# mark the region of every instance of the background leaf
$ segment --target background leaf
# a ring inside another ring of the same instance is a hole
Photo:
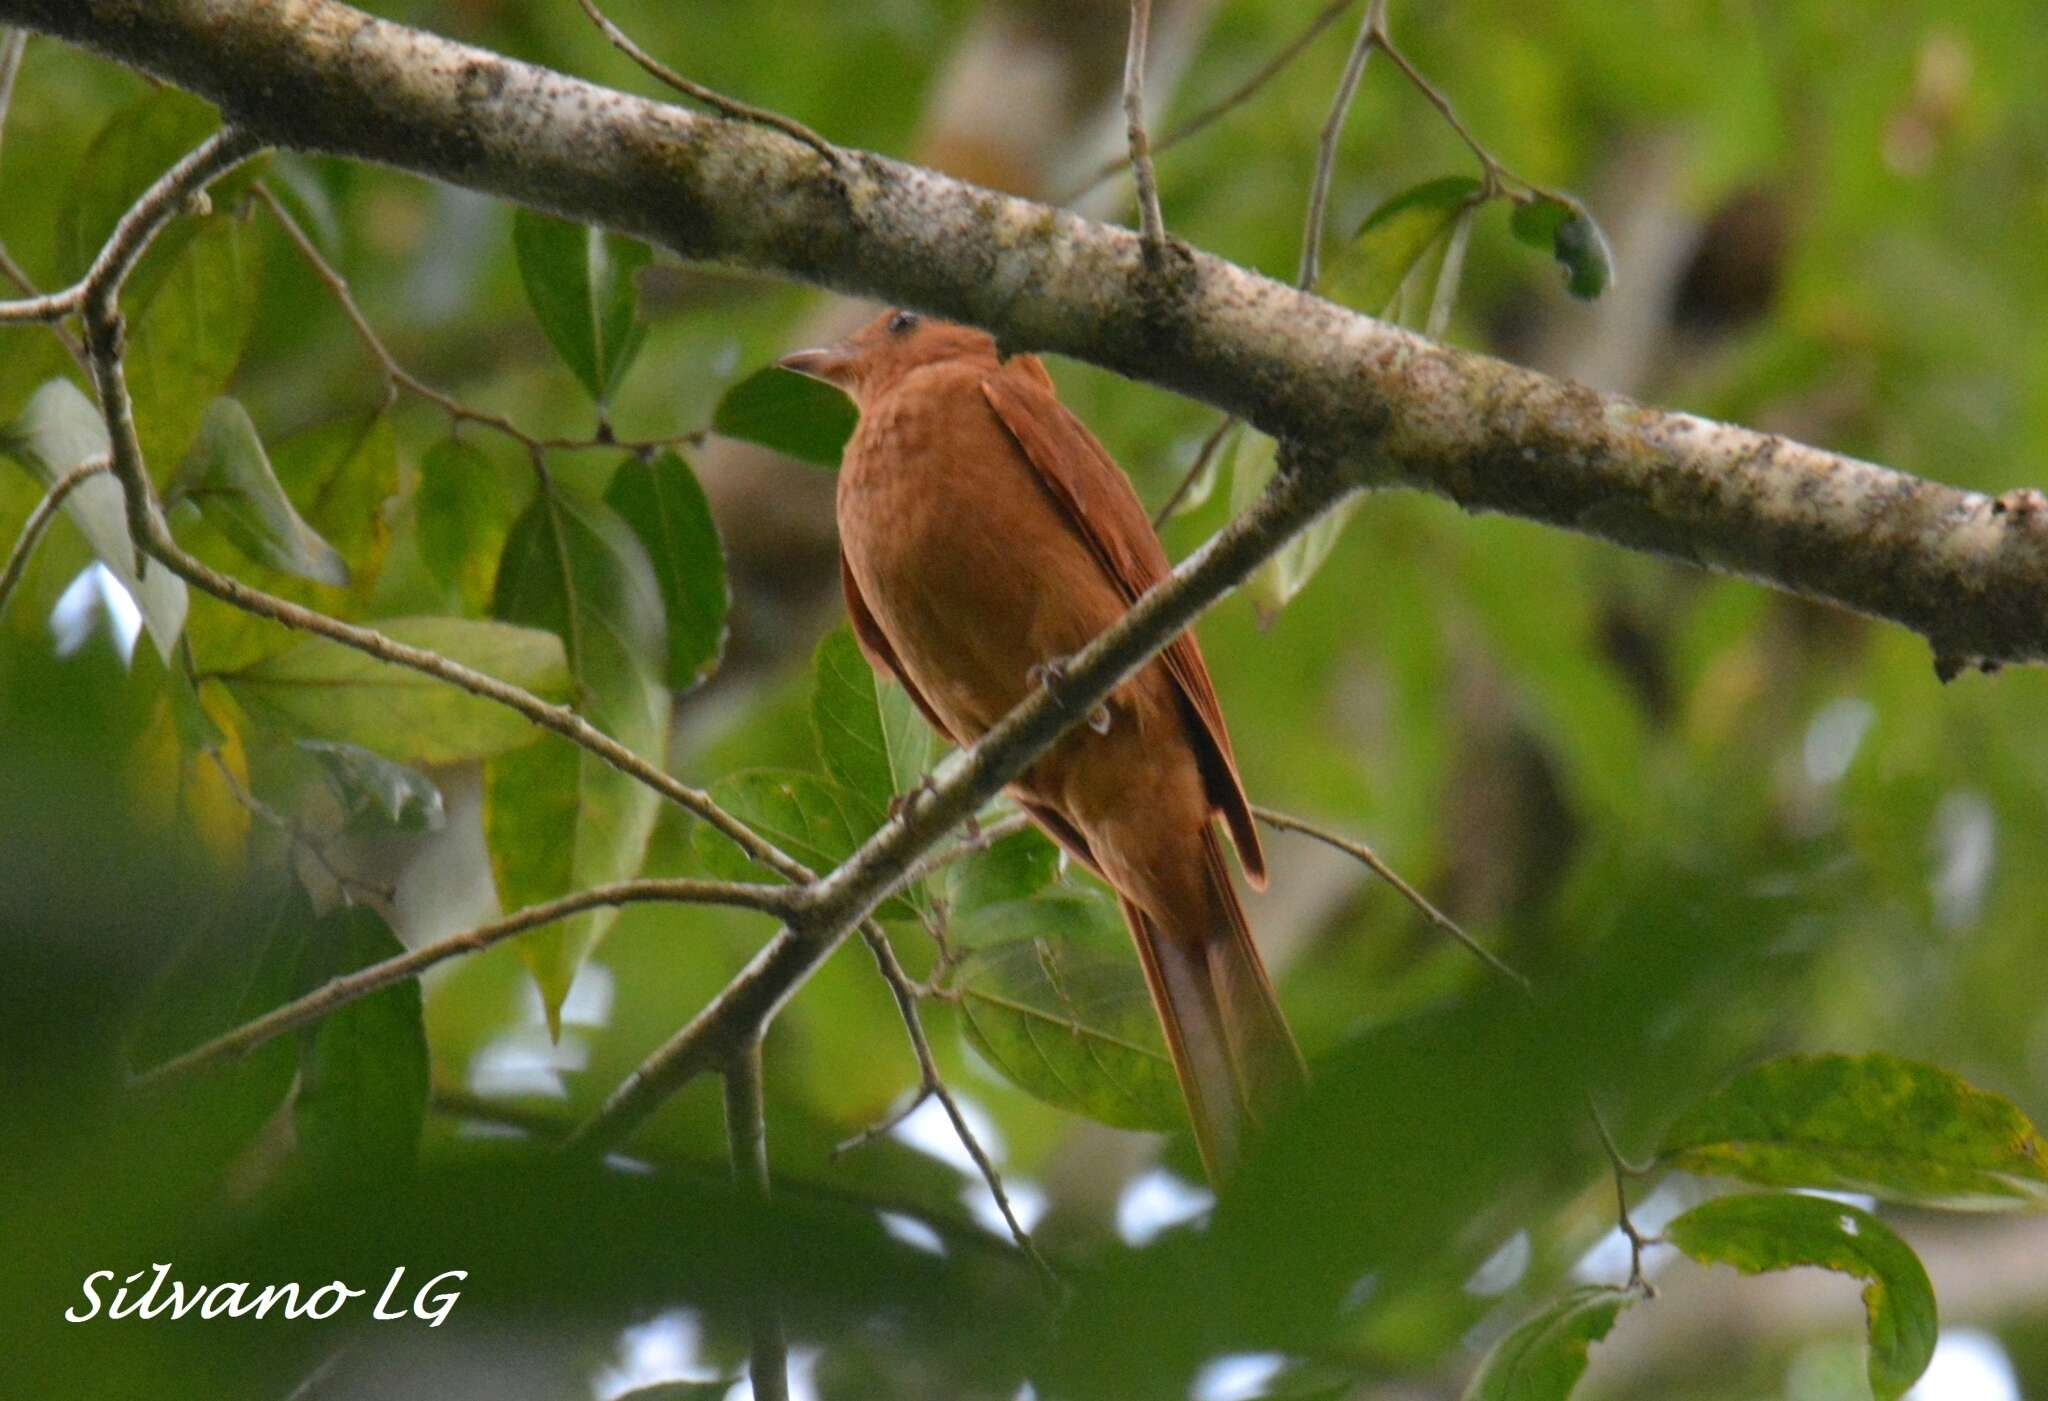
[[[339,588],[349,584],[349,569],[339,554],[299,517],[273,472],[259,436],[245,409],[235,399],[222,397],[207,406],[198,441],[172,486],[171,497],[195,503],[250,559],[310,581]]]
[[[660,587],[645,550],[612,508],[555,483],[543,487],[511,530],[500,567],[492,610],[497,616],[554,634],[565,647],[575,707],[592,724],[657,766],[666,760],[670,704],[662,679],[668,650]],[[553,739],[496,760],[486,770],[485,829],[501,906],[509,911],[593,885],[629,878],[639,870],[660,804],[659,795],[595,757]],[[538,981],[551,1026],[584,958],[617,917],[615,909],[584,913],[520,941],[519,949]]]
[[[450,763],[489,757],[532,744],[541,732],[516,712],[410,668],[384,662],[330,639],[313,636],[287,651],[221,678],[244,707],[294,731],[359,745],[402,763]],[[553,701],[568,693],[569,677],[561,642],[547,632],[490,621],[429,617],[383,620],[378,629],[395,640],[422,648]]]
[[[1622,1310],[1637,1300],[1634,1292],[1602,1286],[1584,1286],[1567,1292],[1521,1323],[1490,1348],[1464,1393],[1464,1401],[1561,1401],[1570,1396],[1588,1366],[1590,1347],[1605,1338]]]
[[[825,636],[814,653],[811,715],[821,757],[828,772],[844,786],[861,795],[871,807],[886,811],[892,800],[912,792],[929,773],[940,744],[900,684],[883,681],[868,664],[849,630],[841,628]]]
[[[770,364],[734,384],[719,400],[712,417],[712,430],[724,436],[753,442],[802,461],[836,470],[858,418],[851,401],[836,388]]]
[[[1666,1226],[1665,1238],[1698,1262],[1730,1264],[1752,1274],[1810,1265],[1862,1278],[1870,1341],[1869,1379],[1877,1401],[1895,1401],[1921,1376],[1933,1354],[1938,1328],[1934,1296],[1924,1268],[1912,1250],[1878,1219],[1857,1208],[1817,1197],[1789,1195],[1746,1195],[1713,1199],[1685,1213]]]
[[[320,740],[299,740],[296,746],[317,760],[343,809],[343,830],[353,832],[401,831],[408,832],[439,830],[445,823],[444,799],[438,787],[419,771],[352,744]]]
[[[961,921],[955,933],[972,950],[953,978],[964,1028],[978,1050],[1010,1081],[1048,1103],[1122,1128],[1172,1130],[1185,1125],[1185,1112],[1143,975],[1114,902],[1104,892],[1074,890],[987,906]]]
[[[634,274],[650,260],[652,251],[639,242],[520,207],[514,214],[514,243],[520,274],[530,303],[551,345],[599,404],[608,402],[638,350]]]
[[[420,459],[420,483],[413,500],[421,560],[441,587],[457,595],[465,611],[480,611],[488,604],[512,518],[508,506],[511,493],[501,480],[498,467],[482,450],[463,440],[449,436],[434,443]]]
[[[70,492],[62,509],[89,542],[96,556],[128,590],[161,657],[167,660],[183,629],[189,607],[185,583],[160,565],[137,578],[135,549],[128,529],[124,494],[111,473],[101,473]],[[46,488],[72,468],[109,450],[105,427],[96,407],[68,380],[50,380],[35,392],[17,420],[0,435],[0,449],[23,464]]]
[[[722,545],[703,490],[687,463],[675,452],[664,452],[650,459],[628,458],[616,471],[604,498],[634,532],[647,552],[665,605],[668,628],[667,685],[679,693],[694,689],[715,670],[726,643],[729,600]]]
[[[387,1181],[409,1177],[417,1156],[429,1091],[429,1065],[419,982],[409,977],[352,1002],[323,1018],[304,1039],[294,1121],[300,1145],[318,1173],[329,1178]],[[404,947],[377,912],[357,905],[326,917],[314,929],[302,980],[307,987],[403,953]]]
[[[1683,1115],[1664,1133],[1659,1157],[1687,1171],[1739,1178],[1759,1185],[1831,1188],[1924,1206],[1974,1210],[2038,1207],[2048,1200],[2048,1146],[2025,1115],[2001,1097],[1974,1088],[1946,1070],[1885,1054],[1789,1056],[1751,1068]]]

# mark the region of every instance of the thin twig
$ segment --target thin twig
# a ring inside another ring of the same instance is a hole
[[[1220,99],[1150,145],[1151,154],[1156,157],[1181,142],[1194,136],[1218,119],[1250,99],[1266,84],[1291,64],[1321,32],[1337,19],[1356,0],[1330,0],[1323,10],[1254,75],[1224,98]],[[1102,183],[1130,166],[1131,158],[1128,151],[1102,164],[1084,183],[1060,198],[1060,203],[1072,205]]]
[[[594,0],[578,0],[583,10],[609,41],[657,80],[726,117],[774,129],[812,148],[834,169],[842,169],[846,158],[840,150],[810,128],[784,115],[736,100],[684,77],[652,57],[600,10]]]
[[[643,879],[596,886],[526,908],[333,979],[318,988],[204,1044],[136,1075],[131,1083],[139,1088],[164,1084],[220,1062],[236,1060],[270,1040],[318,1020],[345,1005],[382,988],[420,975],[427,969],[450,958],[470,954],[589,909],[640,903],[676,903],[729,906],[780,915],[792,900],[791,888],[689,879]]]
[[[230,126],[221,128],[168,170],[126,211],[75,291],[92,375],[109,436],[113,473],[123,488],[128,524],[136,555],[135,575],[144,576],[151,532],[161,529],[168,540],[136,434],[123,361],[124,330],[118,299],[126,279],[160,231],[177,215],[199,202],[207,185],[255,154],[262,144],[246,130]]]
[[[1629,1242],[1631,1250],[1630,1274],[1625,1287],[1638,1290],[1646,1297],[1655,1297],[1656,1291],[1645,1275],[1642,1264],[1643,1251],[1653,1241],[1640,1233],[1629,1212],[1626,1185],[1627,1178],[1645,1176],[1647,1170],[1633,1166],[1623,1157],[1599,1110],[1597,1103],[1589,1089],[1585,1096],[1586,1105],[1609,1162],[1616,1201],[1617,1225]]]
[[[955,1133],[979,1170],[1015,1243],[1051,1289],[1058,1291],[1058,1280],[1013,1209],[999,1172],[972,1130],[940,1072],[922,1022],[917,987],[907,975],[883,931],[872,919],[863,922],[861,933],[893,995],[920,1068],[921,1084],[916,1100],[893,1120],[898,1123],[927,1098],[936,1098],[945,1111]],[[836,1149],[835,1155],[854,1143],[870,1141],[876,1134],[871,1132]]]
[[[416,670],[513,710],[542,728],[582,748],[707,822],[743,849],[751,858],[798,884],[812,879],[812,872],[718,806],[707,793],[683,783],[594,726],[566,706],[549,704],[535,695],[425,649],[410,646],[368,628],[350,624],[250,586],[211,568],[179,546],[159,520],[150,540],[150,553],[195,587],[243,611],[347,645],[376,659]]]
[[[1141,232],[1148,260],[1158,267],[1165,252],[1165,228],[1159,198],[1156,174],[1149,150],[1143,110],[1143,76],[1149,42],[1150,0],[1130,0],[1130,21],[1123,81],[1123,100],[1128,148],[1135,178]]]
[[[1397,873],[1368,845],[1345,837],[1288,814],[1255,805],[1252,811],[1259,820],[1279,830],[1295,832],[1318,840],[1360,861],[1388,883],[1435,926],[1455,939],[1493,970],[1511,981],[1526,994],[1534,995],[1528,979],[1467,933]]]
[[[1447,97],[1431,83],[1394,43],[1384,23],[1384,9],[1382,5],[1376,44],[1408,80],[1438,112],[1445,122],[1468,148],[1481,165],[1483,173],[1484,196],[1490,198],[1510,183],[1535,188],[1506,169],[1476,138],[1457,115]]]
[[[1321,247],[1328,199],[1341,134],[1371,53],[1382,39],[1386,0],[1370,0],[1355,39],[1319,137],[1318,157],[1311,183],[1304,223],[1301,259],[1297,283],[1303,290],[1313,289],[1320,272]]]
[[[250,194],[274,219],[306,263],[329,290],[361,342],[378,365],[389,390],[407,392],[442,409],[452,420],[477,424],[511,438],[536,454],[543,451],[611,448],[638,454],[702,441],[704,429],[667,437],[639,440],[618,438],[606,432],[591,438],[541,438],[527,432],[504,416],[475,409],[420,379],[399,362],[362,312],[346,279],[336,270],[267,184],[258,183]]]
[[[754,1204],[765,1204],[771,1195],[766,1140],[762,1047],[758,1036],[736,1049],[726,1066],[723,1075],[727,1133],[734,1179]],[[751,1344],[749,1370],[753,1394],[757,1401],[788,1401],[787,1346],[782,1321],[771,1294],[755,1292],[747,1309]]]
[[[107,454],[100,454],[72,468],[59,477],[28,517],[0,575],[0,616],[4,614],[9,597],[23,575],[37,545],[67,496],[90,477],[110,470],[111,460]]]
[[[1162,527],[1174,514],[1209,464],[1224,439],[1239,420],[1233,416],[1225,416],[1203,441],[1190,467],[1179,483],[1153,517],[1154,529]]]

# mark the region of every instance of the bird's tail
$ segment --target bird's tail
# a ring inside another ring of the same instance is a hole
[[[1135,941],[1187,1106],[1203,1163],[1212,1182],[1219,1182],[1233,1170],[1243,1151],[1247,1132],[1293,1097],[1307,1083],[1303,1061],[1283,1015],[1229,876],[1219,837],[1212,826],[1203,829],[1203,907],[1173,919],[1168,929],[1127,897],[1120,903]]]

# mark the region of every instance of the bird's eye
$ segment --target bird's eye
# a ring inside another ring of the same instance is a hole
[[[887,324],[888,332],[898,336],[906,334],[916,327],[920,319],[915,312],[900,310],[892,315]]]

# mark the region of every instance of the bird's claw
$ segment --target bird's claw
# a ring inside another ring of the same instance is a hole
[[[908,792],[891,796],[887,808],[887,818],[893,820],[911,808],[919,798],[929,795],[935,795],[936,790],[933,778],[929,773],[921,776],[917,784]]]
[[[1034,686],[1042,686],[1057,699],[1068,678],[1064,659],[1055,659],[1031,666],[1027,672],[1027,681]],[[1100,735],[1109,733],[1112,723],[1112,714],[1108,702],[1096,706],[1087,719],[1088,728]]]

